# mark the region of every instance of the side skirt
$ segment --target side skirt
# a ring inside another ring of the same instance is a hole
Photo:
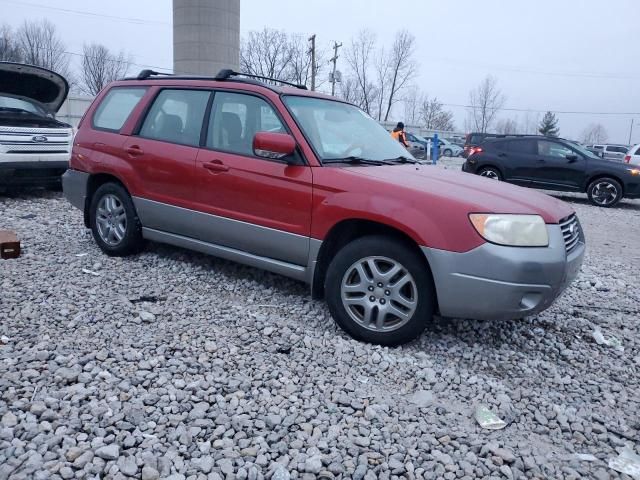
[[[309,282],[311,276],[307,267],[297,265],[252,254],[231,248],[206,242],[199,240],[175,234],[144,227],[142,233],[144,238],[152,241],[169,244],[222,258],[289,277],[304,282]]]

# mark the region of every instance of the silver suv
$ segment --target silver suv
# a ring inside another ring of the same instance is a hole
[[[595,153],[599,154],[603,159],[618,161],[622,162],[625,156],[629,149],[629,146],[622,145],[608,144],[591,144],[586,146],[586,148]]]
[[[0,62],[0,191],[10,187],[41,185],[55,187],[60,185],[62,175],[68,167],[73,139],[73,130],[71,126],[55,119],[55,115],[66,98],[70,87],[66,80],[56,73],[35,66],[5,62]]]

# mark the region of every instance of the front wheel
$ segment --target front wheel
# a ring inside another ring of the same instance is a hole
[[[492,180],[496,180],[498,181],[502,180],[502,177],[500,173],[496,168],[492,167],[486,167],[481,169],[478,173],[481,176]]]
[[[90,224],[94,239],[103,252],[111,256],[124,256],[139,252],[143,246],[143,241],[140,222],[131,198],[124,187],[116,183],[106,183],[99,187],[93,196],[90,207]]]
[[[435,311],[435,289],[425,259],[418,253],[400,241],[383,236],[370,236],[358,239],[348,244],[338,252],[329,266],[325,282],[326,299],[332,315],[340,327],[357,340],[389,346],[404,344],[418,337],[432,319]]]
[[[444,156],[447,157],[452,157],[452,153],[453,153],[451,149],[445,149],[443,153]]]
[[[611,178],[605,177],[594,180],[587,188],[587,192],[589,200],[593,205],[606,208],[615,206],[623,197],[623,192],[622,187],[618,181]]]

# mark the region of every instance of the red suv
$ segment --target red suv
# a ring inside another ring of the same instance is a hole
[[[97,97],[80,124],[63,184],[67,200],[83,211],[85,223],[105,254],[121,256],[139,252],[145,239],[192,249],[279,273],[310,284],[313,297],[324,297],[337,323],[356,339],[387,345],[403,344],[417,337],[434,315],[492,320],[525,317],[549,307],[578,273],[584,253],[584,238],[575,214],[568,205],[545,194],[467,174],[420,164],[374,120],[354,105],[295,86],[278,86],[224,70],[216,78],[161,76],[145,70],[137,78],[114,82]]]

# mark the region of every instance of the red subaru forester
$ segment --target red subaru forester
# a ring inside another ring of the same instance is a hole
[[[127,255],[140,251],[145,239],[180,246],[258,267],[309,283],[313,297],[324,297],[336,322],[354,338],[386,345],[402,344],[417,337],[434,315],[493,320],[525,317],[549,307],[579,272],[585,250],[584,237],[574,211],[564,202],[535,191],[418,163],[385,129],[360,109],[348,103],[295,86],[279,86],[225,70],[214,78],[163,76],[144,70],[138,77],[112,83],[95,99],[79,126],[68,171],[62,179],[67,200],[83,211],[85,222],[101,249],[108,255]]]

